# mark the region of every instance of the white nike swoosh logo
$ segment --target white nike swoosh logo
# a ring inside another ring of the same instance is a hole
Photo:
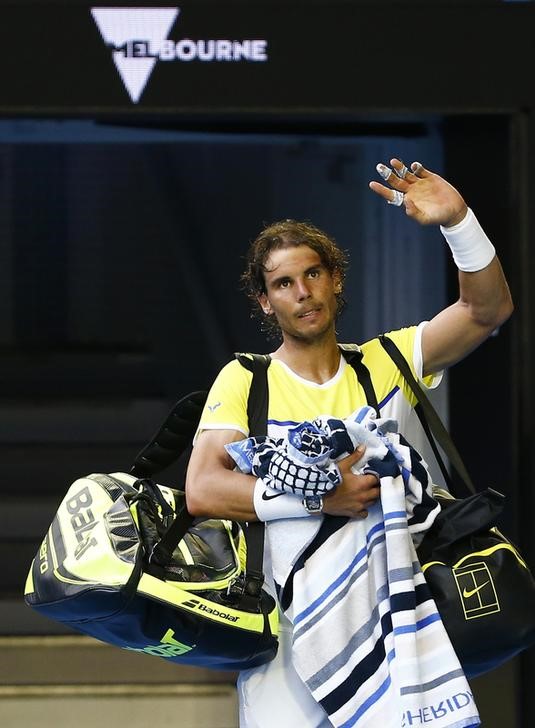
[[[463,589],[463,597],[468,598],[474,595],[478,592],[485,586],[490,583],[488,580],[487,581],[473,589],[469,590],[466,588]]]

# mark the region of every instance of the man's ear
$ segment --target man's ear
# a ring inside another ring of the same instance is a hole
[[[264,313],[264,314],[269,315],[272,313],[271,305],[270,304],[266,294],[262,293],[264,294],[259,295],[257,299]]]
[[[342,277],[339,270],[335,270],[332,275],[335,295],[336,294],[340,294],[342,291]]]

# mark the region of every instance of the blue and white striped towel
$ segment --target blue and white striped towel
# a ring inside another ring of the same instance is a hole
[[[380,498],[364,520],[333,517],[273,521],[266,526],[281,606],[293,626],[293,663],[298,674],[337,728],[404,728],[427,725],[433,728],[466,728],[481,725],[468,682],[453,649],[421,571],[414,545],[433,521],[440,506],[431,498],[431,482],[424,462],[396,431],[393,421],[375,420],[369,408],[364,408],[345,422],[353,440],[366,442],[366,456],[358,463],[359,469],[375,471],[381,479]]]

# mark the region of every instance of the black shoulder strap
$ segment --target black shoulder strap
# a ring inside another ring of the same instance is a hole
[[[253,376],[249,393],[247,410],[249,429],[250,436],[258,436],[267,435],[267,425],[269,398],[269,393],[267,379],[267,371],[272,359],[269,355],[237,353],[234,355],[242,366],[252,372]]]
[[[378,417],[380,414],[378,404],[368,368],[362,362],[363,355],[358,346],[354,344],[339,344],[338,346],[347,362],[352,366],[356,373],[358,380],[364,390],[368,405],[374,408]]]
[[[260,436],[267,435],[267,427],[269,395],[267,372],[271,362],[269,355],[236,353],[235,356],[242,366],[252,372],[253,375],[249,392],[247,411],[248,417],[249,432],[251,436]],[[263,567],[263,556],[265,532],[265,524],[258,520],[242,524],[247,544],[246,565],[245,596],[256,597],[260,591],[264,580]]]
[[[392,339],[383,334],[379,337],[381,344],[400,370],[418,402],[415,409],[432,448],[445,479],[454,495],[458,495],[455,491],[454,485],[437,446],[439,444],[462,481],[468,492],[475,493],[475,488],[461,457],[450,436],[420,384],[416,380],[407,361]]]

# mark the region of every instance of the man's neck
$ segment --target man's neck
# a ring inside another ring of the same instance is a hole
[[[302,378],[321,384],[330,380],[337,373],[340,363],[340,351],[334,336],[320,341],[305,341],[285,338],[282,344],[272,357],[281,360],[291,369]]]

